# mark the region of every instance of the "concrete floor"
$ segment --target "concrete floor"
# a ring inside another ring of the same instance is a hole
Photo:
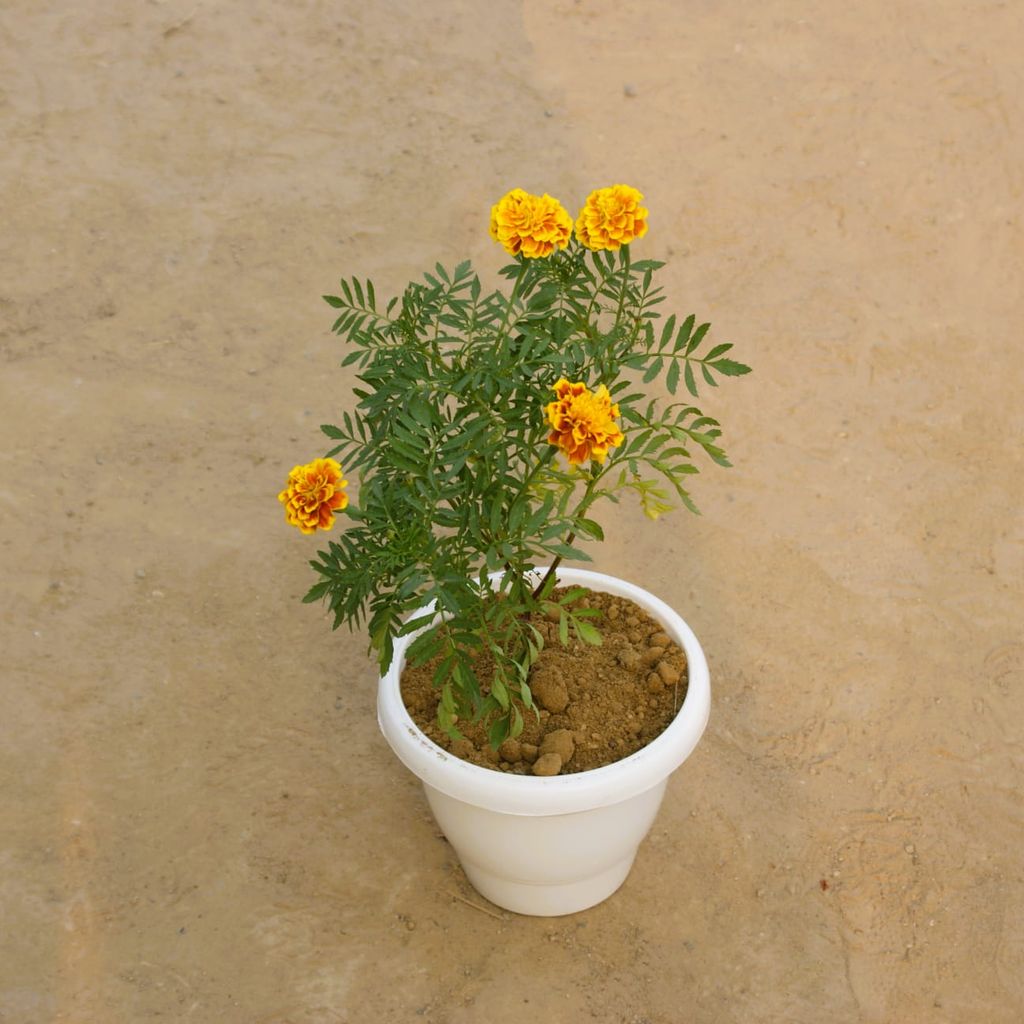
[[[900,1022],[1015,1024],[1024,1018],[1024,807],[1021,796],[1024,651],[1023,355],[1024,11],[1019,4],[723,2],[377,3],[8,0],[0,14],[0,426],[0,648],[0,1020],[5,1023],[171,1021],[278,1024],[380,1021],[701,1024]],[[546,921],[496,913],[475,896],[433,824],[419,790],[378,736],[365,638],[330,631],[317,608],[301,605],[313,542],[284,526],[276,497],[289,467],[323,452],[317,424],[338,418],[353,383],[320,298],[342,273],[369,275],[390,295],[425,268],[471,256],[487,277],[502,261],[487,235],[489,205],[512,186],[553,193],[574,209],[591,189],[622,180],[643,189],[652,215],[642,254],[671,261],[664,275],[672,309],[704,315],[756,372],[709,396],[736,467],[700,475],[693,491],[705,514],[648,522],[629,503],[604,509],[596,567],[648,586],[696,628],[711,661],[715,706],[703,744],[676,777],[629,881],[611,901],[578,916]]]

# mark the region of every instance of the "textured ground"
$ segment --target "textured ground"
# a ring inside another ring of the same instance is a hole
[[[1024,313],[1024,13],[1018,4],[725,2],[381,3],[6,0],[0,7],[0,627],[0,1022],[174,1021],[248,1023],[588,1021],[616,1024],[1017,1023],[1024,1018],[1024,760],[1024,467],[1020,322]],[[757,372],[712,396],[737,467],[697,479],[704,518],[677,516],[650,526],[632,507],[608,510],[597,567],[643,583],[677,607],[702,638],[712,666],[715,708],[705,741],[670,786],[662,814],[625,887],[609,902],[575,918],[535,920],[482,912],[429,819],[422,797],[375,731],[373,672],[360,637],[334,633],[298,597],[309,583],[309,540],[284,527],[275,496],[289,467],[322,450],[316,425],[338,413],[350,386],[320,297],[342,272],[370,274],[387,293],[433,262],[471,255],[488,274],[501,262],[485,233],[489,204],[512,185],[554,193],[573,208],[591,188],[623,180],[643,188],[652,213],[644,255],[673,258],[665,280],[679,310],[705,315]]]

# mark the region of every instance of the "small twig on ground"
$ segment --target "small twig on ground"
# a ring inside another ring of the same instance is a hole
[[[449,895],[453,898],[499,921],[505,920],[500,915],[478,904],[463,897],[453,891],[449,890]]]

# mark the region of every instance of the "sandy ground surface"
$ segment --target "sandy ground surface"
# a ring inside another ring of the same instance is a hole
[[[0,740],[0,1022],[175,1021],[282,1024],[382,1021],[674,1024],[904,1022],[1018,1024],[1024,1017],[1024,807],[1022,803],[1024,504],[1023,322],[1024,12],[1018,3],[740,2],[370,3],[6,0],[0,7],[0,538],[2,653]],[[625,887],[604,906],[548,921],[484,912],[430,820],[423,797],[376,732],[373,672],[362,637],[330,632],[317,609],[300,605],[311,542],[284,526],[275,496],[289,467],[324,450],[316,424],[337,418],[352,385],[319,297],[344,273],[371,274],[388,294],[435,261],[471,256],[488,275],[502,262],[485,233],[489,205],[510,186],[553,192],[573,208],[590,189],[622,180],[643,188],[653,214],[643,254],[673,259],[665,281],[679,311],[704,314],[757,372],[711,396],[736,466],[697,479],[704,518],[679,515],[650,526],[633,507],[606,509],[597,567],[643,583],[681,610],[705,642],[716,698],[707,738],[671,784],[661,815]]]

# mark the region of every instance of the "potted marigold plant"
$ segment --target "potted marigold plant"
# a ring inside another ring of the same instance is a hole
[[[632,260],[630,245],[648,232],[648,212],[637,189],[619,184],[590,193],[575,223],[558,200],[513,189],[492,208],[489,233],[514,259],[501,272],[509,286],[487,291],[467,261],[449,271],[440,265],[381,307],[371,281],[348,277],[326,301],[339,312],[332,327],[350,346],[341,365],[356,365],[360,385],[338,424],[321,427],[334,446],[321,457],[293,469],[280,496],[287,521],[309,535],[330,529],[343,511],[346,525],[310,562],[318,577],[304,601],[326,603],[335,625],[365,625],[382,674],[378,702],[380,728],[400,759],[423,780],[429,802],[474,885],[497,904],[529,914],[563,914],[600,902],[621,884],[661,801],[668,775],[688,756],[705,728],[710,700],[706,663],[696,638],[676,612],[636,585],[562,564],[590,559],[584,545],[604,538],[593,508],[632,493],[652,520],[678,504],[695,511],[687,486],[701,456],[726,467],[718,423],[693,405],[700,388],[749,371],[692,316],[660,318],[659,260]],[[358,501],[350,502],[344,473],[358,478]],[[596,708],[618,706],[611,720]]]

